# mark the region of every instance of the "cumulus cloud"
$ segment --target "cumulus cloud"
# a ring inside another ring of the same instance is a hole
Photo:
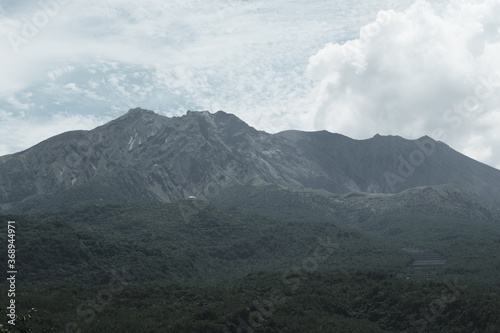
[[[379,9],[405,6],[412,0],[319,1],[257,0],[253,1],[147,0],[138,2],[134,0],[74,0],[70,1],[48,0],[42,3],[60,4],[47,10],[38,2],[12,2],[0,10],[0,33],[7,38],[0,39],[0,109],[48,121],[56,114],[115,117],[132,107],[141,106],[169,116],[182,114],[188,109],[223,110],[234,113],[253,126],[272,132],[293,128],[303,129],[312,106],[309,96],[310,82],[305,73],[308,58],[330,39],[338,41],[353,37],[357,28],[372,19]],[[26,125],[17,118],[7,118],[18,127]],[[22,99],[22,93],[33,92],[29,102]],[[20,149],[19,145],[9,145],[11,152]],[[28,29],[31,24],[36,24],[35,29]],[[23,102],[14,106],[15,101]]]
[[[148,0],[139,2],[132,0],[63,0],[58,9],[23,43],[16,54],[8,37],[0,40],[0,109],[14,116],[1,118],[0,137],[26,125],[34,140],[24,139],[4,145],[3,152],[14,152],[41,138],[38,132],[50,137],[50,122],[64,114],[69,120],[113,118],[139,105],[171,117],[195,109],[232,112],[253,126],[271,132],[289,129],[326,129],[363,139],[378,132],[413,137],[429,134],[482,161],[500,166],[497,131],[492,126],[499,118],[497,78],[499,46],[498,1],[419,1],[410,7],[414,0],[309,1],[259,0],[252,1]],[[21,37],[26,24],[43,10],[39,2],[14,2],[0,10],[0,33],[5,36],[14,33]],[[37,132],[35,123],[43,124]],[[378,10],[383,11],[374,22]]]
[[[374,22],[362,27],[358,38],[341,43],[330,43],[309,59],[308,74],[316,82],[314,127],[318,129],[323,128],[358,138],[366,138],[377,133],[397,135],[414,138],[424,135],[430,135],[475,158],[498,167],[500,163],[500,140],[496,134],[498,122],[488,121],[500,117],[500,63],[497,58],[500,51],[500,1],[471,1],[453,0],[445,6],[437,6],[426,1],[419,0],[404,11],[381,11]]]

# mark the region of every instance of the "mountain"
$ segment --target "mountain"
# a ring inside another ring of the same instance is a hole
[[[354,192],[383,193],[396,193],[419,186],[455,184],[478,195],[489,204],[500,205],[500,171],[469,158],[455,151],[445,144],[426,137],[415,140],[408,140],[395,136],[377,136],[366,140],[357,140],[324,131],[314,132],[288,131],[272,134],[254,129],[235,116],[221,111],[216,113],[188,111],[183,117],[165,117],[137,107],[109,123],[89,131],[73,131],[52,137],[23,152],[0,157],[0,212],[21,213],[68,207],[83,202],[171,202],[192,196],[204,199],[213,199],[232,186],[256,186],[273,184],[292,189],[342,195]]]
[[[388,218],[394,216],[403,216],[408,220],[415,220],[416,216],[423,215],[435,218],[458,219],[468,221],[491,223],[497,223],[500,219],[499,211],[490,205],[478,195],[457,185],[450,184],[412,188],[398,193],[383,194],[379,193],[352,193],[334,196],[326,196],[322,194],[293,190],[271,185],[255,187],[249,186],[237,186],[223,190],[219,196],[212,200],[214,204],[229,211],[245,214],[258,214],[268,218],[301,221],[321,220],[330,217],[356,227],[375,229],[379,221],[385,221],[383,230],[390,226],[387,222]],[[410,227],[407,232],[411,233],[413,231]]]
[[[134,109],[117,119],[90,131],[74,131],[55,136],[23,152],[0,157],[0,220],[16,221],[16,263],[24,272],[16,277],[17,331],[47,332],[51,331],[217,332],[260,331],[445,332],[499,332],[498,309],[500,235],[499,198],[499,171],[473,160],[426,136],[416,140],[377,136],[367,140],[354,140],[335,133],[287,131],[272,135],[252,128],[235,116],[222,112],[189,112],[181,117],[166,118],[148,110]],[[0,266],[7,272],[7,251]],[[3,234],[4,240],[13,243],[11,235]],[[194,195],[201,200],[182,200]],[[10,328],[4,318],[0,326]],[[0,291],[7,294],[9,285]]]

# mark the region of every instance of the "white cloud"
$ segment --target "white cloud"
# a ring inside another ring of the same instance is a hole
[[[500,138],[491,134],[497,131],[498,123],[484,121],[484,119],[498,119],[500,103],[500,63],[498,59],[500,48],[500,36],[497,29],[500,24],[500,1],[472,1],[452,0],[447,7],[434,5],[426,1],[420,0],[404,11],[382,11],[374,22],[361,28],[359,38],[342,43],[330,43],[310,59],[308,69],[310,77],[316,82],[315,97],[316,101],[314,125],[317,129],[324,128],[357,138],[367,138],[377,133],[399,135],[412,138],[429,135],[442,140],[472,157],[493,165],[500,165]]]
[[[75,67],[70,65],[65,65],[65,66],[57,68],[53,70],[49,70],[47,73],[47,76],[51,79],[49,80],[54,80],[64,74],[72,71],[75,70]]]
[[[127,111],[125,105],[132,104],[172,114],[195,108],[231,111],[261,129],[276,131],[302,125],[295,120],[311,107],[307,100],[310,83],[304,74],[308,57],[334,35],[336,40],[343,40],[362,23],[368,21],[378,9],[395,5],[403,6],[410,1],[362,1],[358,3],[345,2],[303,1],[291,2],[282,0],[232,1],[223,0],[203,1],[124,0],[73,0],[58,7],[53,16],[20,46],[17,55],[7,39],[0,41],[0,98],[18,93],[27,89],[34,91],[38,109],[31,111],[35,113],[55,112],[54,105],[63,110],[78,110],[82,109],[101,114],[107,104],[109,115]],[[6,13],[0,22],[0,31],[23,36],[23,30],[43,8],[37,3],[25,3]],[[95,93],[86,95],[91,99],[110,101],[105,103],[74,99],[74,92],[63,88],[69,83]],[[142,82],[133,82],[136,78],[130,73],[147,72]],[[115,106],[115,100],[127,101]],[[112,80],[118,76],[122,79],[118,82]],[[6,105],[0,100],[0,107]]]
[[[0,118],[3,120],[0,123],[0,133],[2,133],[2,143],[0,146],[0,156],[23,150],[36,144],[52,136],[71,130],[88,130],[103,124],[112,119],[109,117],[87,116],[67,114],[62,113],[53,115],[48,119],[44,120],[17,116],[10,112],[0,110]]]
[[[496,73],[500,51],[498,25],[498,1],[453,1],[447,10],[447,0],[436,1],[431,5],[422,1],[404,12],[413,0],[308,1],[262,0],[245,1],[157,0],[73,0],[61,7],[16,54],[7,38],[0,40],[0,108],[17,115],[7,118],[12,127],[6,127],[4,119],[0,120],[0,137],[17,127],[28,126],[29,132],[36,133],[36,122],[27,124],[26,119],[43,119],[37,139],[62,130],[72,126],[50,127],[48,122],[65,113],[72,125],[75,118],[96,119],[113,118],[138,105],[166,115],[178,115],[188,109],[221,110],[234,113],[252,126],[272,132],[293,128],[307,130],[324,128],[355,137],[368,137],[377,132],[412,137],[428,134],[438,126],[447,137],[442,139],[463,152],[484,151],[477,155],[489,164],[500,165],[499,140],[490,120],[500,117],[497,93],[482,101],[483,111],[457,113],[454,105],[472,101],[481,78]],[[0,10],[0,32],[21,34],[24,22],[42,9],[36,2]],[[373,21],[379,9],[390,9],[390,22],[380,21],[363,28],[363,40],[355,40],[359,27]],[[17,142],[3,143],[3,152],[12,152],[29,147],[33,140],[24,139]],[[477,146],[490,140],[491,149]],[[28,98],[24,94],[28,91],[34,94]],[[483,140],[471,139],[478,134]]]
[[[33,108],[34,104],[29,102],[29,98],[33,95],[30,93],[26,93],[24,94],[20,94],[20,99],[24,100],[25,102],[21,101],[18,99],[13,95],[7,96],[6,100],[13,108],[18,110],[20,111],[24,111],[29,110],[32,106]]]
[[[488,139],[482,136],[477,135],[473,135],[468,138],[466,147],[464,147],[464,153],[472,158],[479,160],[488,160],[492,155],[492,148],[491,144]]]

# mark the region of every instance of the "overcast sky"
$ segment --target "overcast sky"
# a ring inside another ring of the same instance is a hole
[[[31,1],[0,0],[0,155],[21,151],[55,134],[74,129],[91,129],[121,115],[138,106],[169,116],[179,116],[190,110],[224,111],[235,114],[252,126],[273,133],[286,129],[317,130],[325,129],[359,139],[380,135],[398,135],[412,139],[427,135],[445,142],[458,151],[500,169],[500,0],[474,1],[438,1],[236,0],[85,0],[53,0]]]

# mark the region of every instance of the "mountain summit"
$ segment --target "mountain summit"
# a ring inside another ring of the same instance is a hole
[[[272,134],[256,130],[234,115],[223,112],[189,111],[181,117],[166,117],[147,110],[137,108],[108,123],[89,131],[72,131],[55,136],[19,153],[0,157],[0,212],[25,212],[61,208],[85,201],[119,201],[124,202],[153,201],[168,202],[193,196],[209,199],[222,189],[232,185],[252,185],[275,184],[289,188],[339,194],[353,192],[396,193],[410,188],[429,185],[456,184],[479,195],[488,202],[497,206],[500,202],[500,171],[469,158],[455,151],[445,144],[426,137],[411,141],[395,136],[376,136],[366,140],[355,140],[342,135],[324,131],[314,132],[288,131]]]

